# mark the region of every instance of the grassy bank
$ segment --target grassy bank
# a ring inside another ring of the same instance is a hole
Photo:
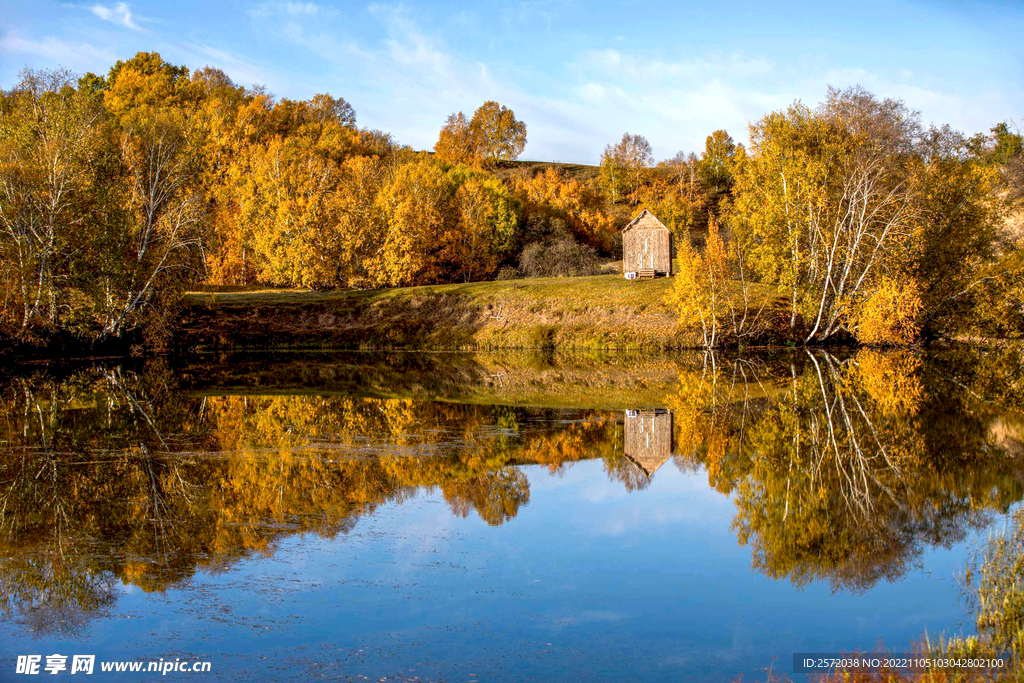
[[[631,282],[616,274],[574,278],[546,278],[374,290],[319,293],[295,290],[205,291],[190,293],[173,329],[175,346],[180,349],[353,348],[488,349],[505,348],[606,348],[610,349],[679,348],[695,345],[695,338],[677,329],[676,316],[664,302],[672,279]]]

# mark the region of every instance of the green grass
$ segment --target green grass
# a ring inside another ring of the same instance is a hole
[[[694,345],[695,339],[677,328],[675,314],[664,300],[675,280],[664,278],[646,281],[628,281],[616,274],[573,278],[543,278],[355,291],[314,292],[302,290],[209,288],[186,295],[184,312],[175,327],[176,343],[198,349],[263,348],[420,348],[427,349],[572,348],[614,349],[633,348],[678,348]]]
[[[213,287],[186,294],[186,301],[195,304],[202,303],[217,306],[301,304],[319,303],[324,304],[357,301],[382,301],[441,295],[464,296],[483,303],[499,301],[511,295],[518,299],[546,303],[555,300],[565,303],[576,309],[589,307],[601,300],[608,299],[618,305],[638,305],[670,312],[663,299],[673,284],[672,278],[661,278],[649,281],[628,281],[620,274],[567,278],[540,278],[423,286],[355,291],[349,290],[326,292],[316,292],[300,289],[279,289],[257,288],[229,290]]]

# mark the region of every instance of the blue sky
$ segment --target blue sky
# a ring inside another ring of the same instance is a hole
[[[305,98],[321,91],[345,97],[355,107],[359,125],[384,130],[417,149],[431,148],[448,113],[471,112],[485,100],[498,99],[527,123],[529,143],[522,158],[596,163],[604,146],[627,131],[646,135],[660,160],[681,151],[699,151],[708,132],[725,127],[738,141],[746,141],[748,123],[797,99],[816,104],[829,85],[862,85],[879,95],[899,97],[921,112],[926,122],[947,123],[967,132],[986,131],[995,121],[1024,118],[1024,3],[890,2],[720,2],[714,3],[589,1],[441,3],[218,2],[126,3],[4,0],[0,29],[0,86],[13,86],[22,67],[67,67],[78,72],[106,72],[113,62],[142,50],[156,50],[171,62],[191,67],[218,66],[242,85],[264,84],[278,97]]]

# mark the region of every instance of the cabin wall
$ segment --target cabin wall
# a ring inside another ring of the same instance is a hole
[[[636,271],[645,268],[653,268],[659,274],[671,275],[673,264],[673,242],[671,232],[662,228],[648,229],[638,226],[623,232],[623,264],[624,272]]]
[[[624,452],[637,460],[642,461],[652,457],[661,459],[672,455],[672,415],[667,411],[632,411],[625,417],[624,434]]]
[[[624,426],[624,453],[635,461],[640,463],[649,474],[662,462],[672,455],[673,430],[672,425],[672,413],[664,410],[627,411]]]

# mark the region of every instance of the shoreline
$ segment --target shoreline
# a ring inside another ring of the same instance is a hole
[[[674,281],[669,278],[633,283],[616,274],[572,278],[543,278],[383,289],[318,292],[305,290],[213,288],[185,294],[168,321],[165,335],[147,335],[140,329],[123,338],[92,342],[65,333],[27,343],[10,337],[0,340],[0,358],[24,364],[53,362],[145,358],[159,356],[185,357],[205,353],[237,352],[348,351],[483,352],[494,351],[649,352],[704,351],[698,335],[679,330],[676,314],[664,300]],[[793,342],[784,301],[777,299],[766,310],[765,331],[749,344],[726,343],[716,351],[772,351],[803,348],[850,349],[863,346],[842,341],[810,345]],[[1017,341],[1006,339],[961,338],[917,343],[908,348],[947,343],[987,346]]]

